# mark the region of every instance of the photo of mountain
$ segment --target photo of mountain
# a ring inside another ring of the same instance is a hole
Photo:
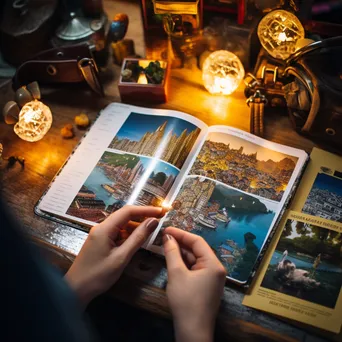
[[[146,205],[161,206],[168,192],[172,186],[179,172],[176,168],[164,162],[145,157],[138,156],[130,154],[105,152],[77,194],[66,213],[66,214],[96,223],[100,222],[113,212],[119,209],[125,204]]]
[[[279,202],[282,198],[296,165],[298,158],[275,151],[263,147],[231,135],[223,133],[210,133],[202,147],[199,154],[190,171],[190,174],[205,176],[214,179],[238,189],[268,199]]]
[[[266,200],[260,200],[253,196],[244,193],[203,177],[187,177],[163,223],[163,228],[171,226],[186,230],[201,236],[207,241],[227,270],[230,277],[242,281],[246,281],[252,269],[269,230],[275,214],[276,204]],[[161,235],[155,240],[154,245],[161,245]]]
[[[178,118],[166,116],[147,115],[136,113],[131,113],[119,131],[110,144],[109,148],[123,151],[146,156],[152,156],[165,161],[179,168],[181,168],[201,131],[198,127],[184,120]]]

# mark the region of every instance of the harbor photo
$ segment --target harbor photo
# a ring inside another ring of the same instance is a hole
[[[187,177],[185,181],[163,223],[163,228],[173,226],[202,236],[209,244],[228,271],[228,276],[242,281],[246,281],[255,262],[269,230],[275,214],[276,207],[274,203],[251,196],[204,177]],[[162,242],[159,235],[154,243],[159,246]]]
[[[133,154],[105,152],[77,194],[66,213],[73,216],[96,223],[100,222],[113,212],[119,209],[126,204],[161,206],[168,192],[172,186],[179,172],[176,168],[171,165],[155,159],[133,155]]]
[[[200,133],[201,129],[189,122],[178,118],[166,116],[148,115],[136,113],[131,113],[118,132],[110,144],[109,148],[146,156],[152,156],[165,161],[175,166],[180,169],[183,165],[198,137]]]
[[[326,219],[342,223],[342,179],[334,176],[329,175],[325,173],[318,173],[313,185],[302,210],[304,213],[320,217]]]
[[[214,179],[241,190],[258,196],[279,202],[282,198],[296,165],[298,158],[266,148],[248,141],[229,134],[213,132],[209,134],[198,155],[190,171],[190,174],[205,176]]]
[[[261,286],[281,293],[330,308],[334,308],[340,293],[342,282],[342,259],[341,255],[342,241],[342,236],[339,232],[320,227],[304,222],[288,218],[279,241],[269,264],[263,280]]]

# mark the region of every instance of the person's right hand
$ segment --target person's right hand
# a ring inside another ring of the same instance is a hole
[[[177,342],[191,341],[202,342],[212,341],[215,327],[215,322],[225,282],[226,271],[209,246],[202,237],[189,233],[177,228],[169,227],[164,230],[163,242],[168,274],[167,296],[174,320],[175,333]]]

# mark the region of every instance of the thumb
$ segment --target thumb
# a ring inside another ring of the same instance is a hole
[[[177,270],[183,270],[187,269],[181,255],[181,251],[178,242],[171,235],[167,234],[166,233],[163,237],[164,254],[165,254],[166,261],[168,273],[169,275],[176,271]]]

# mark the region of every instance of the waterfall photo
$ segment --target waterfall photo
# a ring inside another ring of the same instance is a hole
[[[285,225],[280,239],[266,271],[261,287],[276,291],[281,293],[330,308],[334,308],[340,293],[342,282],[342,259],[341,255],[342,241],[342,234],[336,231],[327,229],[294,219],[288,219]]]

